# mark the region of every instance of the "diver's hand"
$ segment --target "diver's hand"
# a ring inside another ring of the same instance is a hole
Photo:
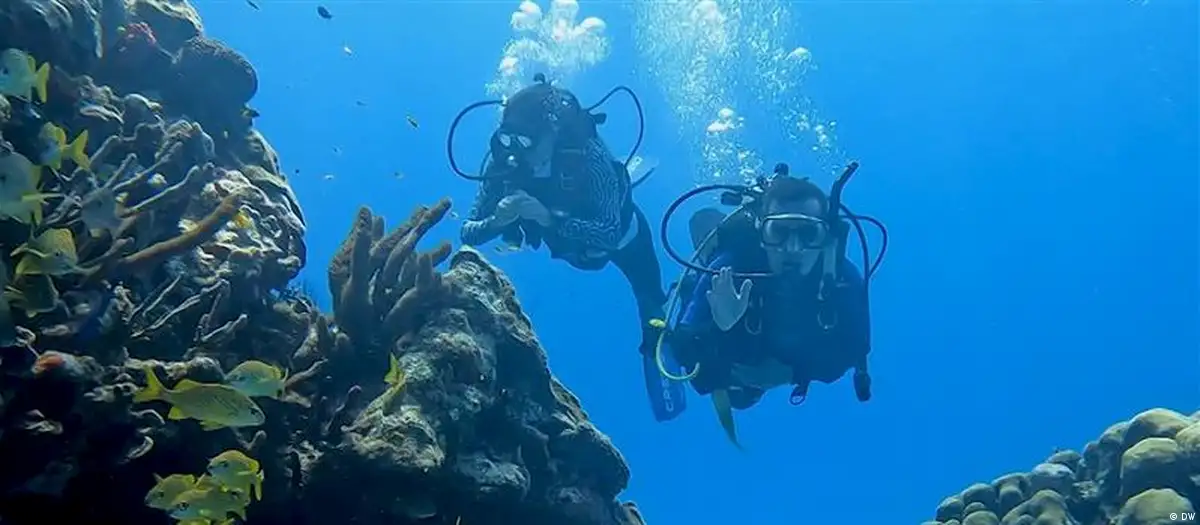
[[[714,321],[720,330],[727,331],[731,328],[742,318],[746,311],[749,303],[753,282],[748,279],[743,281],[740,287],[740,291],[734,288],[732,267],[724,267],[713,277],[711,289],[706,293]]]
[[[496,226],[500,227],[507,226],[521,217],[521,211],[528,201],[537,201],[523,191],[519,191],[511,195],[505,197],[499,201],[492,215],[492,220]]]
[[[519,216],[523,219],[535,221],[540,225],[544,227],[549,226],[551,221],[551,215],[548,209],[534,197],[526,195],[524,199],[520,202],[518,212]]]

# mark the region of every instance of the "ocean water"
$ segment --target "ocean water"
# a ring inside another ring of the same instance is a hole
[[[511,276],[549,354],[552,369],[581,399],[591,418],[622,450],[634,473],[625,498],[636,500],[649,523],[918,523],[931,517],[939,500],[971,483],[1030,468],[1057,448],[1079,448],[1113,422],[1155,405],[1191,413],[1200,394],[1198,152],[1197,3],[1189,0],[1073,2],[585,1],[557,12],[543,1],[540,19],[513,18],[518,1],[328,1],[331,21],[316,16],[316,3],[259,0],[259,11],[238,0],[197,0],[208,33],[249,56],[259,72],[258,124],[280,153],[309,220],[309,265],[303,276],[324,295],[325,266],[361,204],[398,222],[415,206],[448,195],[465,216],[476,187],[449,171],[444,147],[449,122],[465,104],[509,93],[540,70],[566,83],[587,104],[619,84],[635,89],[646,111],[644,155],[659,161],[658,171],[634,196],[654,222],[677,195],[704,181],[736,182],[780,161],[826,185],[849,159],[863,164],[847,191],[848,205],[887,222],[893,244],[872,289],[874,400],[858,404],[847,382],[815,386],[804,406],[792,408],[778,391],[738,417],[744,452],[728,444],[706,400],[692,396],[688,413],[669,424],[653,422],[642,386],[632,299],[619,272],[580,273],[540,252],[486,253]],[[617,153],[625,153],[635,139],[637,120],[631,104],[619,95],[604,107],[611,117],[601,131]],[[496,115],[482,112],[467,118],[456,145],[468,169],[478,162]],[[686,216],[669,230],[675,245],[686,245]],[[457,240],[458,221],[448,219],[433,235]],[[665,277],[674,278],[679,270],[663,256]]]

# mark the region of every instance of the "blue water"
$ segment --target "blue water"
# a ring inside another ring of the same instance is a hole
[[[595,423],[617,443],[634,470],[627,498],[636,500],[651,524],[819,522],[920,523],[943,498],[972,482],[1031,467],[1058,447],[1079,448],[1113,422],[1155,405],[1192,412],[1200,389],[1198,263],[1197,3],[1188,1],[1051,3],[913,2],[806,2],[791,4],[795,25],[820,63],[803,88],[821,114],[837,121],[837,148],[863,165],[847,193],[851,207],[887,221],[893,246],[873,289],[875,399],[857,404],[847,383],[816,387],[804,407],[792,408],[778,391],[738,418],[744,454],[727,443],[706,400],[693,397],[688,415],[667,424],[655,424],[646,406],[636,350],[633,301],[616,269],[581,275],[537,252],[492,257],[514,280],[558,376],[578,394]],[[245,53],[259,70],[258,123],[281,154],[309,221],[307,276],[324,295],[325,266],[361,204],[398,222],[415,206],[449,194],[465,215],[475,188],[450,174],[443,150],[448,122],[463,105],[485,97],[516,2],[330,2],[334,20],[318,19],[313,3],[264,0],[258,13],[240,2],[199,1],[207,32]],[[694,146],[677,135],[679,124],[635,48],[629,5],[583,0],[585,14],[605,17],[613,53],[572,84],[581,99],[590,102],[619,82],[637,89],[648,111],[646,152],[660,158],[663,166],[635,197],[656,222],[671,199],[697,182]],[[810,149],[778,140],[779,132],[747,125],[752,146],[764,160],[813,164]],[[618,99],[604,132],[616,151],[626,151],[634,136],[628,104]],[[463,128],[462,147],[480,153],[490,121],[480,117]],[[448,221],[433,234],[456,239],[458,222]],[[671,235],[686,244],[682,219]],[[404,122],[410,113],[421,125],[416,131]]]

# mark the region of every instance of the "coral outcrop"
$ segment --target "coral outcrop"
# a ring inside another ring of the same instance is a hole
[[[447,252],[440,248],[428,254],[407,257],[414,269],[389,270],[390,263],[369,265],[392,277],[398,271],[404,292],[383,293],[374,311],[389,310],[387,315],[371,314],[363,318],[391,320],[359,328],[407,326],[405,333],[370,331],[374,340],[395,350],[407,375],[406,387],[399,393],[385,392],[369,403],[345,429],[338,444],[313,460],[309,489],[323,494],[349,478],[374,480],[360,492],[361,499],[337,509],[327,519],[349,516],[362,523],[396,523],[442,516],[447,524],[460,517],[463,523],[598,524],[641,523],[635,508],[614,501],[627,484],[629,471],[619,452],[587,419],[577,399],[551,375],[528,318],[522,313],[509,280],[474,250],[464,249],[452,257],[449,270],[438,278],[428,266]],[[374,243],[375,258],[364,246],[364,232],[379,232],[361,212],[348,251],[357,262],[381,261],[387,242]],[[358,312],[367,305],[358,303],[351,307],[345,292],[354,288],[355,277],[344,278],[336,263],[331,270],[331,283],[343,292],[340,306]],[[419,218],[391,248],[392,256],[411,252],[409,239],[426,224]],[[444,213],[444,208],[438,206],[415,214],[426,218]],[[353,293],[364,298],[375,295],[364,288]],[[318,503],[309,513],[318,516],[322,511]]]
[[[15,0],[0,4],[0,48],[20,50],[50,68],[46,97],[0,96],[0,289],[0,522],[17,525],[55,523],[168,524],[172,519],[144,499],[162,476],[199,473],[218,452],[236,450],[252,456],[264,475],[262,498],[248,507],[248,521],[261,525],[318,523],[487,525],[492,524],[617,525],[642,523],[634,506],[616,500],[630,478],[627,465],[608,439],[589,422],[577,399],[549,373],[545,356],[507,278],[471,249],[453,254],[448,242],[421,251],[422,238],[449,212],[449,200],[420,208],[389,232],[382,218],[363,208],[327,272],[334,310],[323,314],[293,281],[307,262],[304,215],[268,140],[252,126],[255,113],[246,106],[257,90],[257,75],[247,58],[205,34],[199,15],[185,0]],[[153,375],[180,392],[201,385],[259,410],[246,426],[210,430],[137,394]],[[253,400],[236,390],[228,372],[248,361],[289,375],[269,397]]]
[[[1071,450],[1058,451],[1030,471],[1005,475],[989,483],[972,485],[959,494],[946,498],[937,508],[935,519],[925,525],[1157,525],[1193,521],[1200,499],[1200,412],[1190,417],[1167,409],[1158,408],[1143,412],[1130,420],[1113,425],[1096,440],[1087,444],[1082,453]]]

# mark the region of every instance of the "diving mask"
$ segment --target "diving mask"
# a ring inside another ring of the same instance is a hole
[[[830,239],[829,227],[826,221],[820,218],[804,214],[791,213],[765,216],[760,221],[760,231],[762,243],[766,247],[782,249],[788,251],[821,249],[827,246]]]
[[[513,168],[520,167],[535,167],[545,162],[549,158],[550,132],[538,136],[511,130],[502,127],[493,133],[490,144],[493,159]]]

